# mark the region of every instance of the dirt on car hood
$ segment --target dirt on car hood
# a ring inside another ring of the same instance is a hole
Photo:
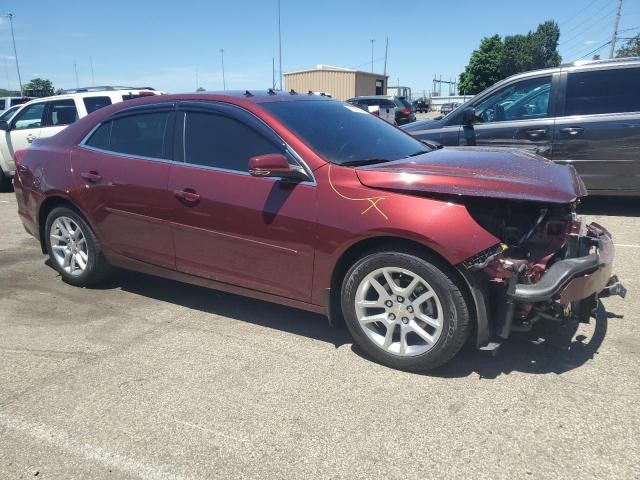
[[[441,194],[491,198],[510,199],[552,203],[569,203],[587,194],[583,183],[572,166],[560,165],[531,153],[515,150],[503,150],[499,151],[474,147],[475,148],[447,148],[433,151],[419,156],[357,168],[356,172],[362,184],[374,188],[411,192],[427,192]]]

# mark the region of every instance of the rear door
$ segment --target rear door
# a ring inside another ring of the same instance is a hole
[[[554,118],[554,104],[551,100],[559,84],[559,75],[554,79],[551,75],[547,74],[536,77],[513,81],[473,103],[476,113],[476,122],[471,126],[460,125],[460,145],[499,148],[517,148],[527,150],[551,159]]]
[[[395,103],[391,100],[382,99],[375,102],[379,105],[380,111],[380,117],[386,121],[391,124],[395,124],[396,122],[395,118],[396,114],[396,108]]]
[[[167,189],[169,172],[172,155],[175,112],[175,104],[154,105],[124,110],[102,124],[79,146],[72,151],[71,162],[73,166],[76,183],[81,194],[80,204],[93,220],[93,225],[99,237],[111,252],[155,265],[173,269],[175,265],[174,249],[169,225],[174,199]]]
[[[572,164],[580,174],[589,191],[605,193],[640,193],[640,67],[615,66],[592,70],[571,70],[565,74],[566,80],[561,112],[556,122],[554,134],[553,160],[561,163]]]
[[[175,243],[177,269],[190,274],[303,301],[310,301],[314,251],[316,188],[311,182],[292,183],[272,178],[253,177],[248,174],[248,160],[253,156],[271,153],[285,153],[293,164],[297,161],[281,140],[262,122],[238,107],[200,102],[186,102],[181,105],[177,123],[181,129],[176,136],[184,163],[174,163],[171,168],[169,191],[175,194],[172,226]]]

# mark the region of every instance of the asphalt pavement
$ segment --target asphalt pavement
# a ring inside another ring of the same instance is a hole
[[[0,194],[0,479],[108,479],[131,478],[165,479],[390,478],[506,478],[640,478],[640,301],[640,201],[590,198],[582,211],[611,230],[617,245],[616,271],[630,292],[626,299],[606,298],[596,320],[587,325],[542,330],[546,341],[539,346],[514,338],[496,356],[467,349],[448,365],[425,376],[401,372],[372,363],[351,341],[345,328],[331,329],[323,316],[130,272],[121,272],[100,288],[82,289],[64,284],[18,221],[14,194]]]

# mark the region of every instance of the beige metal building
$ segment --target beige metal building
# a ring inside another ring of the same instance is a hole
[[[316,69],[284,73],[284,82],[286,91],[293,89],[297,92],[306,92],[310,91],[328,93],[334,98],[344,100],[357,96],[370,95],[386,95],[388,76],[377,73],[367,72],[324,65],[317,65]]]

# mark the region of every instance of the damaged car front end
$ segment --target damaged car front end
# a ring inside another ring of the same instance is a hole
[[[442,199],[464,205],[475,222],[496,238],[497,243],[465,260],[456,267],[465,279],[474,300],[477,320],[477,344],[479,348],[494,349],[515,332],[529,332],[536,323],[542,320],[561,322],[572,319],[587,323],[601,297],[627,294],[624,288],[613,274],[614,245],[610,233],[603,227],[595,223],[588,224],[577,212],[578,204],[587,194],[584,184],[572,166],[559,165],[524,151],[451,148],[434,151],[416,158],[359,169],[358,175],[365,185]]]
[[[595,223],[587,224],[585,218],[576,214],[577,200],[569,204],[538,204],[522,202],[497,202],[475,200],[467,205],[467,209],[478,223],[502,241],[462,263],[462,269],[466,271],[465,277],[484,298],[484,312],[478,312],[479,317],[486,316],[485,322],[479,322],[478,345],[480,348],[493,349],[515,332],[526,333],[540,320],[562,322],[571,319],[586,323],[594,313],[599,298],[615,294],[625,297],[626,291],[612,272],[614,255],[614,246],[610,233],[603,227]]]

